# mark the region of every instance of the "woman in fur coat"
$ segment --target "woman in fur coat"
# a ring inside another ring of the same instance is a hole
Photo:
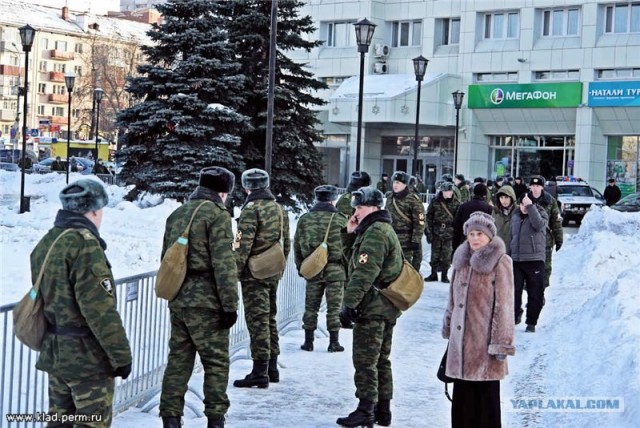
[[[453,258],[453,275],[450,289],[448,306],[445,313],[442,333],[444,338],[449,339],[446,375],[454,379],[452,411],[452,427],[492,427],[501,427],[500,392],[500,382],[508,373],[506,355],[515,355],[514,336],[513,294],[514,286],[513,281],[512,260],[506,253],[504,241],[496,234],[496,227],[492,216],[482,212],[474,212],[463,227],[468,240],[458,247]]]

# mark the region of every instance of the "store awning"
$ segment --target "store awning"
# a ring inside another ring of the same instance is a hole
[[[496,109],[474,109],[473,113],[484,134],[491,135],[573,135],[576,131],[576,108],[530,108]]]
[[[604,135],[638,135],[640,127],[640,107],[595,107],[593,109]]]

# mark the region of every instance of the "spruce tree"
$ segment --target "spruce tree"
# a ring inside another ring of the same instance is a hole
[[[308,51],[321,45],[322,41],[308,41],[303,35],[314,32],[312,17],[299,15],[299,9],[303,4],[297,0],[278,0],[276,73],[271,181],[271,189],[284,204],[294,205],[293,196],[308,203],[314,196],[313,189],[322,182],[322,157],[313,143],[323,140],[315,127],[319,122],[313,108],[324,104],[323,100],[312,95],[313,91],[327,88],[325,83],[315,79],[312,73],[305,69],[304,65],[292,61],[285,55],[286,51],[301,49]],[[259,0],[222,1],[221,13],[225,13],[229,19],[225,20],[229,41],[233,45],[247,80],[245,95],[247,102],[238,111],[251,118],[252,129],[242,134],[242,152],[248,168],[255,167],[264,168],[266,131],[270,41],[271,2]]]
[[[157,7],[164,19],[162,24],[154,24],[148,34],[155,44],[143,47],[146,63],[137,68],[141,76],[129,79],[127,91],[140,102],[119,115],[119,126],[127,130],[121,140],[119,159],[126,161],[121,175],[126,183],[136,185],[133,196],[146,191],[182,200],[197,184],[199,170],[209,166],[223,166],[237,173],[241,172],[245,166],[240,153],[240,135],[250,129],[250,121],[236,109],[245,102],[243,95],[245,84],[244,73],[223,30],[223,22],[217,8],[220,3],[207,0],[171,0]]]

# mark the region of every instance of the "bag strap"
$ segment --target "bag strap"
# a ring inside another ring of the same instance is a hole
[[[37,294],[41,281],[44,274],[44,269],[47,263],[50,254],[53,248],[59,239],[64,235],[74,229],[66,229],[59,235],[58,235],[49,248],[47,252],[36,281],[33,288]]]
[[[328,236],[330,229],[331,224],[333,219],[335,215],[333,212],[329,222],[324,238],[323,243],[327,243]]]
[[[281,243],[282,246],[283,230],[284,226],[283,211],[281,206],[276,202],[274,202],[278,208],[280,220],[280,234],[278,239]]]
[[[453,215],[447,207],[445,203],[442,201],[440,202],[442,206],[452,219],[455,217]]]
[[[185,238],[188,238],[189,231],[193,221],[197,213],[202,206],[209,201],[203,201],[194,211],[186,228],[182,234],[181,236]]]
[[[399,208],[397,205],[394,197],[392,197],[392,202],[399,215],[405,220],[410,223],[412,222]]]

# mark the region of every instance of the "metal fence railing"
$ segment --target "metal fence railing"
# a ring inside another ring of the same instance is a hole
[[[170,323],[167,301],[156,298],[154,289],[156,271],[117,280],[118,308],[131,345],[133,358],[132,372],[127,380],[116,379],[114,399],[114,415],[134,405],[143,405],[151,400],[161,389],[162,379],[167,362]],[[0,306],[0,342],[2,369],[0,376],[0,414],[0,428],[9,426],[6,414],[29,414],[34,415],[38,412],[46,412],[48,408],[47,385],[47,374],[35,369],[38,353],[21,344],[13,334],[13,309],[16,303]],[[277,320],[279,333],[284,334],[293,329],[300,328],[300,321],[304,312],[305,282],[297,273],[291,252],[284,275],[279,284],[277,304],[278,308]],[[249,336],[244,316],[244,308],[240,301],[237,323],[230,330],[230,356],[231,362],[250,357]],[[42,425],[34,422],[12,422],[10,428]],[[195,371],[202,369],[198,364]]]

